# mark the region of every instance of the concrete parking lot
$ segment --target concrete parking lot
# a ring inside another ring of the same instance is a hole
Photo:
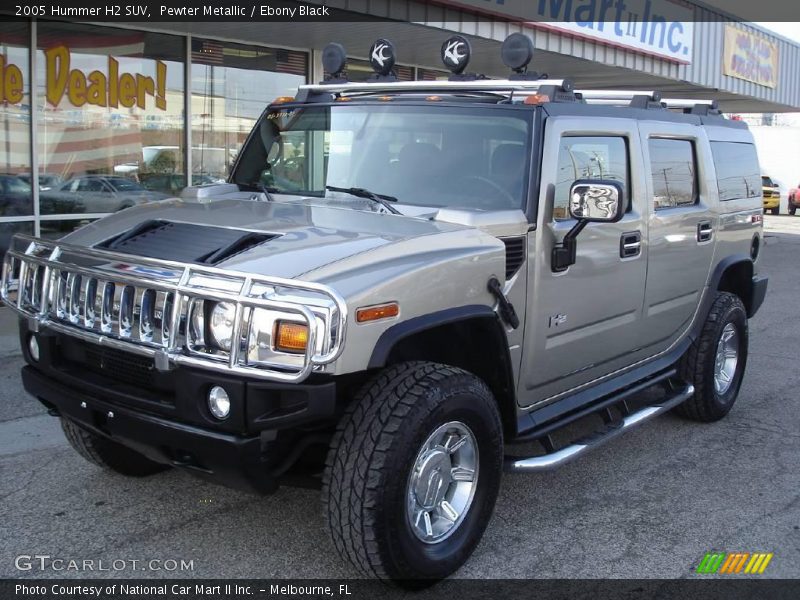
[[[505,476],[495,513],[481,545],[457,576],[467,578],[694,578],[694,568],[708,550],[775,553],[764,577],[800,578],[800,371],[797,366],[800,319],[795,308],[800,300],[800,218],[767,216],[761,270],[771,277],[765,306],[750,323],[751,344],[746,376],[737,404],[727,419],[712,425],[696,424],[668,414],[618,439],[585,458],[550,474]],[[22,362],[13,335],[0,339],[0,517],[6,533],[0,537],[0,577],[89,576],[93,573],[21,571],[14,567],[16,556],[39,554],[75,560],[192,560],[193,570],[182,572],[155,571],[146,576],[341,578],[355,575],[337,556],[323,529],[318,491],[285,488],[266,499],[222,488],[174,471],[142,480],[128,479],[94,468],[70,449],[56,421],[22,390],[18,374]],[[9,309],[0,309],[1,331],[9,332]],[[143,576],[131,569],[94,575]]]

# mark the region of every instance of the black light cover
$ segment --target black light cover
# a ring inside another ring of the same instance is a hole
[[[374,42],[370,48],[369,55],[370,64],[377,75],[385,76],[391,73],[396,61],[395,48],[391,41],[381,38]]]
[[[322,61],[323,67],[326,72],[330,73],[332,77],[336,78],[340,77],[346,66],[347,56],[344,47],[338,43],[330,43],[323,49],[322,56]]]
[[[511,33],[504,41],[501,47],[501,57],[504,64],[515,72],[520,73],[525,71],[533,56],[534,48],[532,40],[523,34],[519,33]]]
[[[461,74],[466,68],[469,62],[471,54],[471,45],[467,39],[459,35],[455,35],[447,39],[443,44],[441,48],[441,59],[445,66],[454,74]]]

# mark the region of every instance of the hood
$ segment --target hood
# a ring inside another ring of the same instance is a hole
[[[463,226],[420,218],[324,205],[321,201],[261,202],[249,200],[217,200],[205,203],[189,202],[175,199],[133,207],[95,222],[65,237],[64,241],[78,245],[93,246],[126,232],[147,221],[154,220],[237,229],[247,232],[267,233],[274,236],[215,265],[222,268],[261,275],[293,278],[357,255],[424,236],[444,234],[467,229]],[[164,258],[168,258],[168,246]]]

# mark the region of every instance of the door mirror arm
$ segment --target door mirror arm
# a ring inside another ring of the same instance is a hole
[[[579,234],[589,222],[589,220],[583,219],[579,219],[564,237],[562,241],[554,246],[552,250],[551,268],[553,272],[560,272],[565,271],[568,267],[576,262],[577,244],[577,237]]]

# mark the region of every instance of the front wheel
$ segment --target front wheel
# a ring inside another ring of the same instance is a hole
[[[338,552],[364,575],[391,580],[406,587],[424,587],[452,573],[465,562],[479,542],[493,510],[501,479],[503,454],[502,428],[495,400],[483,381],[460,369],[439,364],[416,362],[391,366],[364,387],[350,405],[337,428],[326,463],[322,498],[329,531]]]
[[[729,412],[737,398],[746,364],[748,349],[748,325],[745,307],[737,295],[721,291],[716,296],[699,337],[692,344],[682,359],[680,365],[681,376],[695,387],[694,395],[675,409],[677,413],[693,420],[707,422],[719,420]]]
[[[790,201],[788,207],[788,214],[793,216],[797,213],[796,212],[797,207],[793,204],[791,200]]]

